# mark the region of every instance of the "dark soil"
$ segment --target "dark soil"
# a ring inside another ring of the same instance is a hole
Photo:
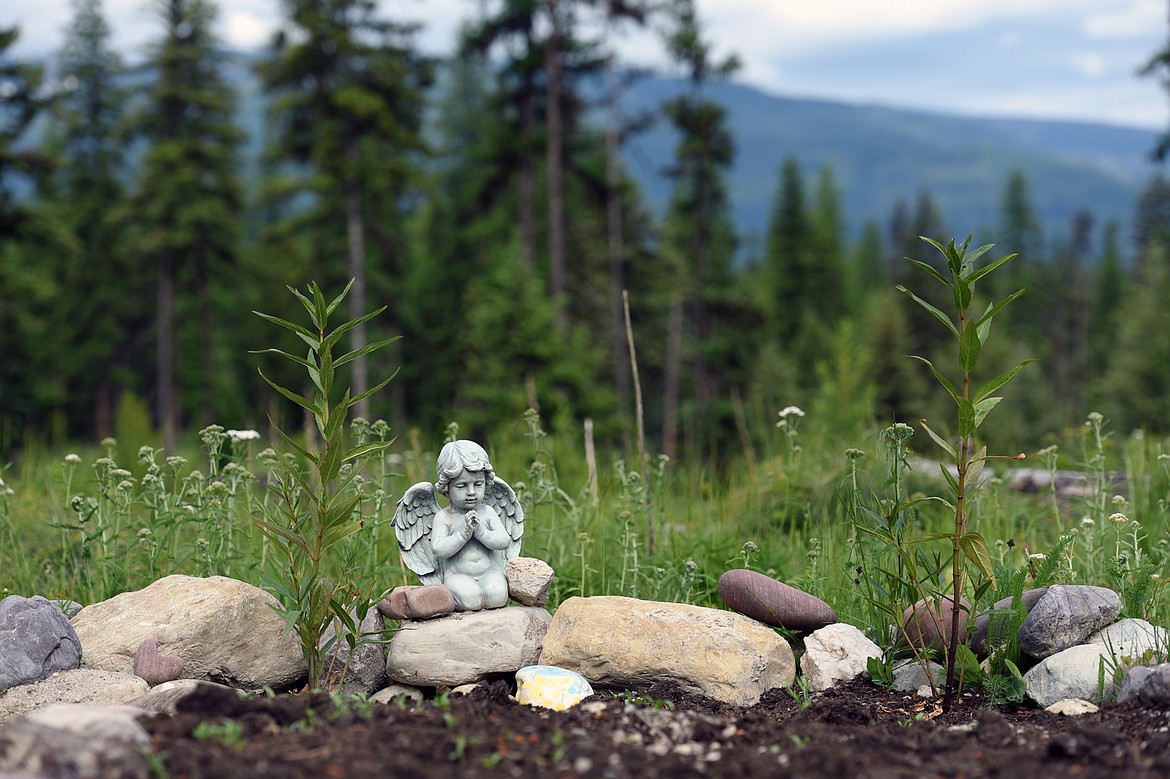
[[[467,695],[416,703],[338,707],[324,694],[242,699],[230,691],[205,691],[182,702],[178,713],[143,721],[153,738],[152,749],[172,778],[299,777],[676,777],[701,776],[874,778],[911,777],[1038,779],[1045,777],[1170,777],[1170,710],[1144,707],[1132,702],[1104,707],[1098,714],[1070,717],[1011,707],[991,708],[969,695],[944,714],[938,704],[859,681],[831,689],[803,708],[784,691],[774,691],[752,708],[732,707],[674,689],[654,688],[634,693],[602,692],[561,714],[511,702],[507,682],[498,681]]]

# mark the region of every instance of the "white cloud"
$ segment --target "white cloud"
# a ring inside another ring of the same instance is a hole
[[[231,11],[226,14],[223,36],[225,41],[231,46],[243,48],[253,48],[262,46],[267,43],[273,29],[271,23],[247,12],[239,11]]]
[[[1166,5],[1160,0],[1127,0],[1111,4],[1117,7],[1105,12],[1088,14],[1085,18],[1082,26],[1087,38],[1098,39],[1145,37],[1151,28],[1160,29],[1166,25]]]
[[[997,48],[1004,49],[1012,49],[1017,48],[1023,43],[1023,37],[1019,30],[1012,29],[1005,32],[998,37],[995,42]]]
[[[1081,52],[1074,52],[1069,61],[1076,72],[1091,78],[1099,78],[1106,74],[1107,69],[1106,60],[1100,53],[1093,51],[1085,51]]]

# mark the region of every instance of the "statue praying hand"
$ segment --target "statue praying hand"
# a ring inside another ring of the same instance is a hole
[[[421,482],[409,488],[398,502],[394,520],[395,531],[404,563],[418,576],[424,585],[443,584],[450,590],[458,610],[469,611],[504,607],[508,600],[508,586],[505,574],[505,562],[519,554],[524,525],[524,513],[511,487],[494,473],[486,452],[479,444],[468,440],[458,440],[445,444],[436,460],[437,483]],[[439,508],[436,491],[449,499],[446,508]]]

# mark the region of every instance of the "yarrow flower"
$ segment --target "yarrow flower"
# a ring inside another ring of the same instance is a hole
[[[257,440],[261,437],[259,432],[254,430],[238,430],[230,429],[225,432],[228,438],[234,441],[244,441]]]
[[[1047,559],[1047,555],[1043,553],[1032,553],[1028,555],[1028,560],[1034,560],[1041,561]]]
[[[1083,526],[1091,526],[1095,524],[1094,520],[1090,517],[1086,517],[1081,518],[1080,524]]]
[[[797,406],[790,406],[792,405],[786,407],[779,412],[779,415],[783,420],[790,416],[805,417],[805,412]]]
[[[1121,512],[1110,515],[1109,520],[1117,524],[1125,524],[1129,522],[1128,516]]]
[[[70,453],[64,456],[64,463],[71,465],[77,465],[81,463],[81,458],[78,454],[74,453]]]

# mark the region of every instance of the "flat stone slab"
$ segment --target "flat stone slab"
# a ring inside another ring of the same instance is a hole
[[[394,681],[418,687],[452,687],[481,680],[498,673],[514,674],[521,668],[538,663],[542,643],[551,618],[545,608],[510,605],[503,608],[453,614],[428,620],[403,622],[390,642],[386,665],[387,676]]]

